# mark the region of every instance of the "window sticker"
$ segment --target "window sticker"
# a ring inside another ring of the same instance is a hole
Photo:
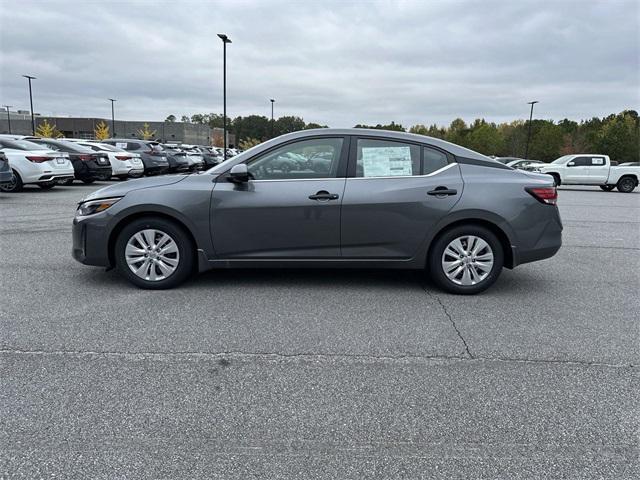
[[[373,147],[369,148],[365,147],[362,148],[362,157],[364,177],[406,176],[413,175],[411,154],[409,145],[400,147]]]
[[[604,165],[604,159],[600,158],[592,158],[592,164],[595,165]]]
[[[122,149],[126,149],[127,145],[127,143],[125,142],[116,142],[115,146],[118,148]]]

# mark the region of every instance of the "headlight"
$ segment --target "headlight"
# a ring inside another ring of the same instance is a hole
[[[97,200],[93,200],[81,203],[78,205],[77,214],[80,216],[86,216],[98,213],[103,211],[109,208],[121,199],[121,197],[116,198],[110,198]]]

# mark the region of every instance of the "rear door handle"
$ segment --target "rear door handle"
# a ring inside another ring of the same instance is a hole
[[[308,197],[309,199],[322,201],[335,200],[339,198],[339,194],[332,194],[326,191],[320,191],[315,194]]]
[[[450,189],[446,187],[442,186],[438,186],[440,187],[437,187],[433,190],[427,192],[428,195],[437,196],[449,196],[458,194],[456,189]]]

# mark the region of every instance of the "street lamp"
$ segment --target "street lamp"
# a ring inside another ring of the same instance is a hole
[[[115,127],[115,123],[114,106],[114,102],[118,100],[110,98],[107,100],[110,100],[111,104],[112,118],[112,138],[116,138]]]
[[[32,89],[31,80],[36,79],[36,77],[28,75],[22,75],[23,77],[28,79],[29,90],[30,102],[31,113],[32,131],[32,135],[36,136],[35,135],[35,121],[33,108]]]
[[[216,34],[222,40],[223,44],[223,125],[224,147],[224,159],[226,162],[227,156],[227,127],[226,104],[226,47],[227,43],[232,43],[226,34]]]
[[[533,108],[536,103],[539,103],[539,101],[533,101],[529,102],[526,102],[531,105],[530,115],[528,132],[527,139],[525,155],[525,159],[528,159],[528,151],[531,134]]]
[[[11,130],[10,115],[10,107],[13,107],[10,105],[4,105],[2,106],[6,108],[8,125],[9,134],[13,133],[12,132]]]
[[[274,135],[274,104],[275,100],[274,99],[270,99],[271,105],[271,135],[272,139]]]

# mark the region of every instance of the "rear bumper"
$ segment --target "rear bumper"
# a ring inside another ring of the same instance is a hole
[[[75,161],[74,164],[75,177],[80,180],[98,180],[103,179],[107,180],[111,178],[112,174],[112,167],[109,165],[103,166],[99,166],[96,164],[91,164],[88,162]]]
[[[562,226],[559,215],[548,221],[545,226],[534,245],[529,248],[524,248],[512,245],[513,267],[519,265],[549,258],[553,256],[558,252],[562,245]]]

